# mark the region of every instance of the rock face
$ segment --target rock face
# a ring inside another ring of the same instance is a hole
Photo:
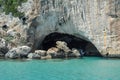
[[[4,55],[8,52],[8,48],[6,47],[7,45],[5,40],[1,38],[0,39],[0,57],[4,57]]]
[[[36,22],[40,23],[36,26],[35,35],[36,36],[34,36],[36,40],[35,45],[36,47],[39,46],[45,36],[51,33],[56,32],[70,34],[79,37],[88,41],[92,42],[103,56],[104,56],[108,53],[113,55],[116,54],[120,55],[120,41],[119,31],[120,21],[120,0],[92,0],[94,1],[86,0],[41,0],[40,5],[40,11],[39,15],[36,19]]]
[[[22,36],[23,37],[31,44],[32,48],[34,48],[33,50],[39,47],[41,44],[43,40],[48,34],[56,32],[60,33],[64,33],[68,34],[73,35],[86,40],[89,41],[94,44],[101,54],[104,56],[106,56],[107,52],[108,54],[113,56],[120,55],[120,31],[119,33],[120,27],[120,0],[74,0],[27,0],[29,1],[25,3],[18,7],[18,9],[20,12],[24,12],[27,19],[25,23],[27,24],[22,24],[21,20],[20,20],[17,18],[11,18],[10,16],[6,18],[4,17],[5,18],[1,17],[6,15],[1,14],[0,26],[1,25],[2,26],[7,23],[9,27],[9,29],[13,29],[18,33],[20,33],[20,39],[16,38],[19,40],[16,41],[20,40]],[[12,22],[12,23],[10,22],[11,20]],[[19,45],[21,44],[16,44]]]

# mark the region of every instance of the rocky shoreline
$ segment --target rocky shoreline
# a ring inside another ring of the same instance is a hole
[[[56,42],[56,46],[54,47],[52,47],[47,50],[36,50],[32,51],[32,48],[26,45],[24,46],[13,47],[9,46],[9,42],[8,44],[3,38],[0,38],[0,58],[3,59],[51,59],[62,58],[60,59],[69,58],[79,58],[87,55],[87,54],[87,53],[84,54],[79,50],[75,48],[70,49],[67,45],[67,43],[63,41],[58,41]],[[105,54],[107,55],[103,55],[100,57],[109,58],[119,58],[119,55],[115,54],[117,55]],[[92,56],[93,55],[89,55],[89,53],[88,56]]]
[[[9,47],[5,41],[5,40],[1,38],[0,41],[0,56],[1,58],[10,59],[21,59],[25,58],[32,59],[47,59],[62,58],[68,58],[75,57],[73,58],[81,57],[81,56],[80,52],[76,49],[75,48],[71,49],[70,50],[68,46],[67,48],[67,43],[63,41],[58,41],[56,42],[56,46],[54,47],[49,48],[47,51],[43,50],[36,50],[33,52],[30,51],[32,50],[31,47],[27,46],[23,46],[15,47],[11,49],[9,49]]]
[[[31,56],[35,57],[39,55],[40,57],[41,59],[41,54],[42,54],[42,58],[49,57],[51,57],[47,55],[48,50],[51,51],[57,52],[57,58],[59,56],[58,55],[62,55],[64,57],[68,57],[72,55],[74,50],[75,49],[71,49],[66,56],[64,49],[62,49],[56,46],[53,48],[46,50],[45,53],[44,57],[42,53],[41,53],[39,54],[36,49],[41,46],[42,43],[47,36],[53,33],[67,34],[70,35],[77,37],[85,41],[89,41],[91,44],[85,45],[83,42],[83,47],[87,48],[89,53],[85,55],[87,55],[94,56],[90,54],[93,53],[94,48],[104,57],[109,57],[120,58],[120,9],[120,0],[111,0],[98,1],[96,0],[92,1],[88,0],[90,1],[82,0],[84,1],[76,0],[28,0],[24,2],[16,6],[15,10],[17,9],[18,13],[22,13],[25,15],[23,16],[19,16],[15,17],[14,14],[16,14],[16,11],[10,12],[12,11],[7,12],[10,14],[7,14],[3,11],[4,5],[0,7],[0,55],[1,57],[14,58],[13,54],[14,56],[15,54],[15,58],[24,57],[28,58],[28,54],[30,58]],[[63,41],[65,41],[65,38],[68,40],[68,36],[64,37],[60,37],[59,41],[61,41],[61,38],[64,38]],[[76,39],[71,38],[72,41],[78,43]],[[14,2],[12,2],[13,5],[9,4],[9,5],[14,6]],[[25,51],[29,51],[26,54]],[[78,49],[80,48],[74,47]],[[44,52],[43,49],[42,52]],[[30,52],[33,51],[32,53]]]

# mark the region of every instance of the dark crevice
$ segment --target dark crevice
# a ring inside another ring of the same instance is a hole
[[[3,29],[7,29],[9,27],[7,25],[3,25],[2,28]]]

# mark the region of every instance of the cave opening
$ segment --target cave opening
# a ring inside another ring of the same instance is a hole
[[[81,38],[68,34],[61,33],[55,32],[53,33],[52,33],[46,36],[42,42],[41,47],[39,49],[47,50],[52,47],[55,47],[56,45],[56,41],[63,41],[67,43],[67,45],[70,49],[75,48],[79,50],[81,54],[81,51],[84,52],[84,56],[101,56],[98,50],[97,49],[91,42]]]

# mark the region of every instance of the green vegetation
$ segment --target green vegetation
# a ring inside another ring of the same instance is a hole
[[[19,12],[17,9],[20,4],[21,6],[21,3],[28,1],[26,0],[0,0],[0,6],[3,7],[3,11],[7,14],[9,14],[11,12],[13,16],[17,17],[21,17],[24,16],[24,13]]]
[[[11,36],[4,36],[3,38],[8,42],[9,42],[15,38]]]

